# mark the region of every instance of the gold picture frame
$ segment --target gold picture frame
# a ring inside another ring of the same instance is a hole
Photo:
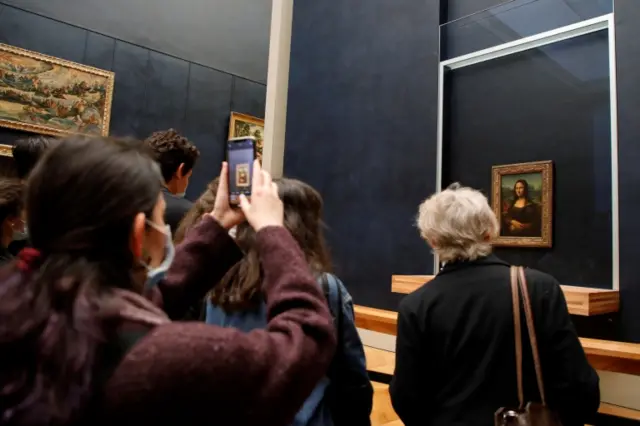
[[[0,144],[0,156],[5,157],[9,157],[13,158],[12,152],[13,148],[13,146],[11,145]]]
[[[522,247],[552,247],[553,177],[553,161],[539,161],[535,162],[495,166],[492,167],[492,207],[500,224],[499,236],[493,241],[493,246]]]
[[[0,43],[0,126],[42,134],[57,136],[79,133],[93,135],[108,136],[115,77],[114,73]]]
[[[263,145],[264,137],[264,120],[262,119],[245,114],[236,112],[231,112],[228,139],[245,136],[252,136],[256,138],[256,158],[262,160]]]

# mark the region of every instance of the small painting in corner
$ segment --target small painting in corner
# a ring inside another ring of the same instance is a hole
[[[553,166],[551,161],[535,162],[496,166],[492,167],[492,207],[500,223],[500,230],[499,235],[493,242],[493,246],[540,247],[552,247],[553,177]]]
[[[0,126],[57,136],[76,133],[107,136],[109,132],[110,113],[114,83],[114,73],[29,51],[0,43]]]
[[[246,136],[253,136],[256,140],[256,159],[262,160],[264,132],[264,120],[259,118],[244,114],[235,112],[231,112],[231,114],[228,139]]]

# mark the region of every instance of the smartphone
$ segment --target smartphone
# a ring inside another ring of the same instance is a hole
[[[243,194],[250,199],[251,193],[251,187],[253,172],[253,163],[255,159],[256,138],[247,136],[246,137],[239,137],[228,140],[227,144],[226,155],[228,164],[229,200],[230,204],[239,204],[240,195]]]

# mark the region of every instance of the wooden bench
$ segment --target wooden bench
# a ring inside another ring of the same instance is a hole
[[[580,338],[581,343],[590,362],[593,367],[598,370],[615,372],[636,375],[640,375],[640,344],[620,342],[585,338]],[[360,328],[391,335],[396,335],[397,331],[397,312],[356,305],[355,308],[356,322],[356,326]]]

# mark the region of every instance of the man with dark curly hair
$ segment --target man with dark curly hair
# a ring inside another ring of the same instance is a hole
[[[173,129],[155,132],[147,138],[146,142],[153,151],[160,166],[165,183],[163,190],[163,195],[166,203],[165,222],[170,225],[172,232],[176,231],[179,223],[191,207],[192,203],[184,198],[185,193],[194,167],[200,153],[193,143]]]

